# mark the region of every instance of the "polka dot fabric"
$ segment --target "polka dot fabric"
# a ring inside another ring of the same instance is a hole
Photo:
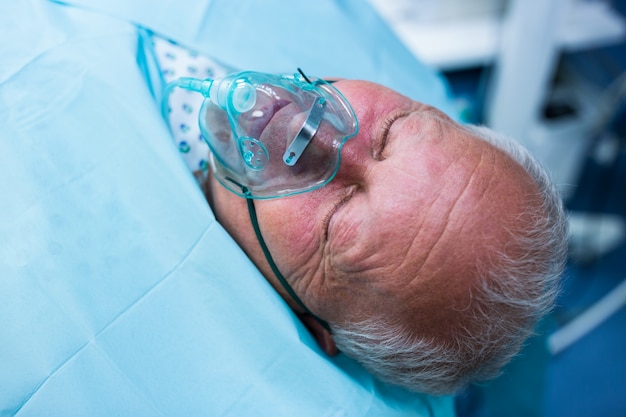
[[[198,119],[199,111],[204,98],[201,94],[180,88],[174,88],[168,99],[169,108],[168,121],[175,141],[181,155],[191,171],[195,173],[206,173],[208,168],[208,161],[209,149],[201,134]],[[154,50],[163,79],[167,83],[181,77],[192,77],[200,79],[211,78],[218,78],[226,75],[226,70],[221,65],[209,58],[160,37],[153,36],[153,42]]]

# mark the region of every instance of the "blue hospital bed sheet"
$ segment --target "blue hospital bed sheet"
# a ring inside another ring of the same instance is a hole
[[[137,11],[105,12],[93,4],[76,7],[40,0],[0,3],[0,157],[0,416],[282,416],[420,416],[452,414],[451,399],[416,395],[378,382],[347,357],[328,359],[317,347],[312,338],[215,219],[194,180],[178,154],[137,64]],[[226,3],[206,1],[207,14]],[[156,31],[164,23],[152,22]]]

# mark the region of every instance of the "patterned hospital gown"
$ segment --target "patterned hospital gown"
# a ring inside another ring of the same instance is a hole
[[[198,119],[198,114],[204,98],[201,94],[187,90],[175,88],[169,96],[169,124],[173,137],[184,160],[191,171],[196,173],[201,172],[206,174],[208,167],[208,160],[209,149],[201,134]],[[164,81],[168,83],[180,77],[192,77],[201,79],[208,78],[218,78],[227,74],[226,68],[208,57],[197,53],[160,37],[153,36],[152,41],[157,61]]]

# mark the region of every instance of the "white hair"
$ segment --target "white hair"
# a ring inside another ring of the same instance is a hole
[[[482,275],[470,291],[471,304],[467,311],[463,311],[463,324],[454,326],[445,338],[424,337],[404,325],[383,317],[372,318],[356,323],[331,325],[336,346],[346,354],[356,359],[367,369],[381,380],[415,391],[434,394],[450,394],[469,383],[496,377],[506,363],[519,352],[525,340],[532,334],[537,321],[551,311],[559,290],[559,283],[567,255],[567,223],[561,200],[547,173],[533,157],[518,142],[484,127],[466,126],[469,132],[506,153],[521,165],[539,188],[543,203],[541,209],[527,213],[531,220],[521,232],[510,231],[512,240],[523,249],[524,256],[514,258],[501,251],[496,251],[493,264],[479,266]]]

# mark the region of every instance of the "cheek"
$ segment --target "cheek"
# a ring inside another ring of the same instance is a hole
[[[319,248],[321,236],[320,232],[319,212],[314,204],[310,204],[305,201],[297,201],[298,196],[279,200],[259,202],[257,210],[260,226],[265,239],[273,256],[289,260],[299,260],[309,258]]]

